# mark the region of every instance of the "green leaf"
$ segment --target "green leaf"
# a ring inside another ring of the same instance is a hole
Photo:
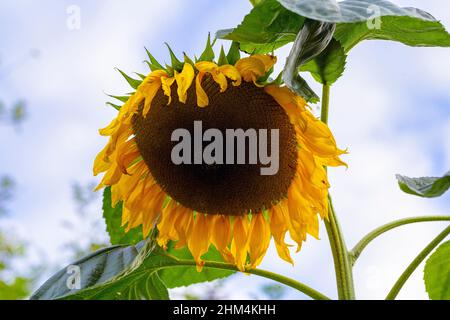
[[[117,69],[126,80],[133,89],[137,89],[142,82],[142,80],[140,80],[134,79],[129,76],[121,70],[117,68]]]
[[[400,187],[402,191],[406,193],[422,197],[431,198],[438,197],[444,194],[450,187],[450,171],[442,177],[433,177],[411,178],[405,176],[399,175],[396,176]]]
[[[241,49],[250,53],[266,53],[271,52],[280,47],[290,42],[294,41],[297,34],[302,27],[305,20],[304,18],[283,8],[277,0],[263,0],[255,7],[251,11],[244,19],[242,23],[237,28],[218,31],[217,36],[218,38],[236,41],[241,44]]]
[[[343,48],[338,41],[333,39],[324,51],[318,56],[301,67],[299,71],[307,71],[311,73],[315,80],[322,84],[327,85],[331,85],[340,77],[341,77],[345,69],[346,61],[346,55]]]
[[[118,100],[124,103],[125,103],[129,100],[130,96],[129,95],[125,96],[119,96],[111,95],[107,95],[110,97]]]
[[[234,41],[233,41],[231,45],[228,53],[227,56],[228,63],[232,65],[235,65],[236,63],[240,58],[239,43]]]
[[[177,267],[177,268],[164,269],[160,273],[161,278],[168,288],[172,288],[186,286],[197,283],[206,282],[227,277],[233,274],[233,271],[205,268],[201,273],[197,272],[196,268]],[[167,252],[179,259],[188,260],[193,260],[193,257],[187,248],[175,249],[172,242]],[[211,246],[208,252],[202,256],[203,259],[209,261],[223,261],[221,256],[215,247]]]
[[[114,104],[110,102],[106,102],[106,105],[108,105],[112,107],[117,110],[120,110],[121,108],[121,106]]]
[[[250,0],[251,4],[254,6],[256,6],[260,4],[266,0]]]
[[[103,216],[107,227],[107,231],[110,237],[111,245],[121,245],[136,244],[143,240],[142,227],[139,227],[131,230],[127,233],[125,232],[125,228],[121,226],[122,216],[122,202],[118,203],[115,208],[112,207],[111,198],[111,188],[107,187],[104,191],[103,198]]]
[[[166,43],[166,45],[169,51],[171,58],[171,68],[173,68],[175,70],[180,71],[183,69],[183,65],[184,65],[176,56],[170,46]]]
[[[424,278],[426,289],[431,300],[450,300],[450,241],[447,241],[439,246],[426,262],[424,270]]]
[[[402,8],[389,1],[381,0],[347,0],[338,2],[335,0],[278,0],[285,8],[302,16],[313,20],[332,23],[337,23],[360,22],[384,16],[407,16],[416,17],[425,20],[435,20],[431,15],[419,9],[413,8]]]
[[[229,64],[227,57],[224,50],[223,46],[222,45],[219,58],[218,63],[219,66],[225,65]]]
[[[191,258],[185,250],[177,251],[171,250],[167,252],[160,248],[152,241],[147,242],[143,241],[135,246],[117,246],[101,250],[71,265],[79,267],[80,275],[80,289],[70,289],[67,285],[71,279],[70,266],[60,271],[51,278],[32,295],[31,299],[58,299],[77,300],[98,299],[102,300],[151,299],[169,299],[166,287],[166,281],[171,288],[226,277],[233,272],[217,272],[206,268],[198,274],[194,263],[188,266],[180,264],[180,259],[185,260]],[[217,258],[217,253],[208,253],[212,259]]]
[[[151,71],[162,70],[164,70],[164,68],[154,57],[147,49],[146,47],[145,49],[150,60],[150,63],[149,61],[145,61],[148,65]]]
[[[338,2],[331,0],[318,1],[314,0],[261,0],[237,28],[218,31],[217,37],[239,41],[241,50],[250,53],[268,53],[293,41],[303,25],[305,18],[325,22],[337,23],[335,37],[342,45],[347,52],[361,41],[375,39],[397,41],[410,46],[439,46],[446,47],[450,46],[450,36],[441,23],[428,13],[422,10],[414,8],[401,8],[389,1],[377,0],[349,0]]]
[[[192,65],[193,67],[195,64],[189,56],[185,53],[183,53],[184,57],[185,64],[186,63],[188,63]]]
[[[208,37],[205,49],[201,55],[199,59],[199,61],[213,61],[215,57],[215,54],[211,44],[211,41],[210,34],[208,34]]]
[[[380,19],[380,28],[371,28],[366,22],[338,24],[335,34],[335,38],[339,40],[347,52],[363,40],[387,40],[400,42],[408,46],[425,47],[431,47],[435,46],[440,47],[446,47],[450,46],[450,36],[440,22],[436,21],[423,20],[415,17],[401,17],[387,16]]]
[[[322,53],[331,41],[336,26],[333,24],[307,20],[304,25],[304,26],[297,36],[286,63],[283,73],[283,81],[290,89],[296,92],[309,102],[315,102],[320,101],[318,97],[307,84],[305,80],[298,74],[300,68],[309,61],[315,58]]]
[[[99,285],[112,279],[120,274],[134,262],[144,244],[144,241],[136,246],[131,246],[127,247],[121,246],[115,246],[102,249],[88,256],[73,263],[57,273],[44,283],[31,297],[32,300],[41,300],[58,299],[78,292],[80,289],[76,289],[76,279],[80,280],[80,288],[83,289]],[[104,297],[108,296],[112,298],[114,294],[109,294],[105,293]],[[78,279],[77,272],[80,271]],[[67,286],[71,284],[74,286]]]

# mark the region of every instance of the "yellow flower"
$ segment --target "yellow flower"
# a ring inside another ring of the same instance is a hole
[[[113,205],[123,204],[122,224],[129,230],[142,225],[144,236],[147,237],[152,229],[157,228],[157,243],[165,248],[170,240],[179,248],[187,246],[201,271],[203,264],[202,256],[213,244],[226,261],[233,263],[241,270],[257,267],[261,262],[273,237],[277,252],[283,260],[293,264],[290,247],[286,242],[287,234],[296,244],[299,251],[308,234],[318,239],[319,218],[327,218],[328,207],[327,200],[329,184],[324,166],[346,165],[338,157],[346,152],[339,149],[327,125],[315,118],[309,110],[304,100],[284,86],[260,83],[276,62],[276,58],[269,55],[254,55],[239,60],[232,64],[224,63],[220,65],[211,61],[186,62],[177,70],[157,70],[150,73],[120,110],[117,117],[99,133],[109,137],[109,142],[96,158],[94,165],[94,175],[105,173],[98,188],[111,187]],[[191,132],[193,123],[200,120],[205,127],[222,129],[279,129],[279,170],[274,175],[260,175],[261,164],[174,164],[171,160],[171,152],[175,143],[171,140],[172,133],[179,127]]]

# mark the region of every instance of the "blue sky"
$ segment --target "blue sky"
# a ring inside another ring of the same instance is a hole
[[[67,262],[61,244],[69,236],[61,226],[61,221],[74,219],[76,209],[72,201],[71,184],[75,181],[88,182],[94,180],[91,173],[92,160],[105,142],[96,132],[114,117],[114,110],[106,105],[106,93],[120,94],[128,92],[129,88],[114,68],[118,67],[127,72],[146,72],[144,45],[161,61],[169,59],[163,42],[168,42],[179,55],[184,51],[191,55],[201,53],[208,33],[236,25],[251,8],[246,0],[221,1],[147,0],[59,1],[4,0],[0,2],[0,99],[9,103],[24,98],[28,103],[30,116],[19,134],[9,127],[0,127],[0,173],[11,173],[18,183],[14,202],[10,206],[11,215],[4,223],[16,234],[30,242],[36,256],[62,265]],[[391,220],[412,215],[445,214],[450,213],[449,195],[433,200],[418,199],[401,193],[396,186],[395,174],[400,173],[412,176],[441,175],[450,168],[450,50],[439,48],[411,48],[395,43],[373,41],[365,42],[350,53],[346,73],[332,90],[330,125],[340,146],[351,151],[346,158],[350,169],[330,169],[333,195],[349,247],[375,227]],[[438,224],[426,224],[418,226],[409,226],[382,237],[371,245],[354,268],[358,296],[362,298],[382,298],[406,265],[443,226]],[[318,288],[331,296],[335,296],[333,272],[326,234],[321,232],[322,241],[309,240],[296,258],[295,267],[280,262],[272,250],[263,263],[262,267],[289,275]],[[255,277],[242,276],[231,279],[222,290],[235,298],[248,298],[262,280]],[[415,6],[430,11],[450,29],[450,4],[442,1],[406,1],[394,1],[402,6]],[[400,298],[426,298],[419,268],[401,294]],[[81,8],[81,29],[72,31],[66,27],[66,10],[71,4]],[[11,73],[3,68],[22,60],[32,48],[40,49],[40,58],[19,63]],[[279,69],[288,52],[286,47],[279,52]],[[303,297],[290,291],[288,298]],[[249,284],[242,289],[242,281]],[[97,202],[98,215],[102,216]]]

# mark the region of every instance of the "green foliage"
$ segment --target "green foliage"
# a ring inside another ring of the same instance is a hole
[[[240,58],[239,43],[234,41],[233,41],[231,45],[228,53],[227,56],[228,63],[232,65],[235,65],[236,63]]]
[[[46,283],[33,294],[32,299],[68,299],[72,300],[99,299],[113,299],[117,300],[138,299],[169,299],[166,286],[172,288],[221,278],[230,275],[233,271],[207,270],[198,273],[189,253],[185,250],[176,250],[170,249],[168,252],[160,248],[152,241],[143,241],[135,246],[116,246],[104,249],[74,263],[71,266],[77,266],[79,271],[80,289],[70,289],[67,284],[72,283],[73,275],[70,271],[70,266],[62,270],[49,279]],[[180,260],[193,262],[189,266],[183,265]],[[207,256],[216,259],[218,253],[208,254]]]
[[[25,298],[28,296],[32,279],[23,276],[19,276],[13,272],[12,264],[13,260],[22,257],[24,254],[25,249],[22,244],[11,241],[0,229],[0,300],[17,300]],[[13,276],[4,277],[5,273],[11,275],[11,273],[15,275]]]
[[[450,46],[450,36],[440,22],[436,21],[423,20],[415,17],[387,16],[380,19],[380,28],[370,28],[366,22],[352,23],[346,23],[338,24],[335,34],[335,38],[339,40],[347,52],[349,51],[360,42],[364,40],[387,40],[400,42],[408,46],[423,47],[446,47]]]
[[[318,1],[314,0],[262,0],[251,2],[255,6],[251,11],[235,29],[220,30],[217,34],[219,38],[232,40],[239,43],[240,49],[248,53],[268,53],[298,39],[299,45],[294,44],[290,58],[292,63],[284,71],[283,80],[291,88],[310,102],[317,102],[319,99],[306,82],[298,73],[298,69],[311,72],[315,80],[323,84],[331,85],[342,75],[345,65],[346,53],[363,40],[375,39],[396,41],[411,46],[450,46],[450,36],[439,21],[435,20],[431,15],[419,9],[413,8],[401,8],[389,1],[373,0],[347,0],[340,2],[333,0]],[[316,48],[316,55],[321,53],[322,48],[321,44],[326,42],[325,36],[318,43],[311,35],[321,35],[318,29],[326,23],[337,25],[333,37],[341,44],[343,48],[337,46],[336,41],[332,41],[325,52],[310,62],[302,61],[292,62],[302,55],[308,55],[305,47]],[[306,18],[323,23],[316,23],[314,29],[305,24]]]
[[[164,68],[154,57],[147,49],[146,47],[145,49],[150,61],[145,61],[148,65],[151,71],[162,70],[164,70]]]
[[[210,35],[209,33],[205,49],[204,50],[199,59],[199,61],[213,61],[215,57],[215,55],[214,51],[212,47]]]
[[[177,71],[181,71],[183,69],[183,65],[184,65],[176,56],[175,54],[169,45],[169,44],[166,43],[166,45],[169,51],[171,59],[171,68]]]
[[[278,0],[283,6],[289,10],[307,18],[314,20],[333,23],[341,23],[358,22],[372,20],[379,17],[388,16],[404,16],[417,17],[426,20],[435,20],[431,15],[419,9],[413,8],[402,8],[391,2],[384,0],[346,0],[338,2],[335,0]]]
[[[251,4],[254,6],[256,6],[265,1],[263,0],[250,0]]]
[[[225,65],[229,64],[227,57],[224,50],[223,46],[222,45],[219,58],[218,63],[219,66]]]
[[[265,53],[270,52],[295,40],[297,34],[302,27],[305,19],[302,17],[283,8],[277,0],[263,0],[246,16],[241,24],[234,29],[222,30],[217,33],[218,38],[232,40],[240,43],[242,50],[251,53]]]
[[[136,246],[115,246],[108,248],[102,249],[86,257],[71,264],[74,268],[67,267],[57,273],[53,276],[32,295],[31,299],[58,299],[75,293],[79,291],[76,287],[76,281],[79,281],[80,288],[84,289],[95,286],[98,286],[118,276],[127,269],[130,268],[133,262],[138,255],[140,250],[144,245],[143,243]],[[113,298],[121,292],[112,290],[110,292],[106,292],[102,295],[98,295],[98,297]],[[81,272],[78,275],[76,268]],[[67,285],[72,284],[72,286]]]
[[[122,225],[122,202],[118,203],[115,208],[112,207],[111,198],[111,188],[107,187],[104,191],[103,198],[103,216],[107,227],[107,231],[110,237],[111,245],[123,245],[136,244],[143,240],[142,227],[135,228],[127,233]]]
[[[402,191],[406,193],[418,196],[427,198],[431,198],[438,197],[444,194],[450,187],[450,171],[442,177],[432,177],[410,178],[405,176],[399,175],[396,176],[400,187]]]
[[[339,42],[333,39],[324,51],[318,56],[301,67],[299,71],[309,71],[317,82],[326,85],[331,85],[340,77],[341,77],[345,69],[347,55],[345,54],[344,49]]]
[[[7,283],[0,279],[0,300],[18,300],[26,298],[29,295],[30,279],[21,277],[16,277],[12,283]]]
[[[424,278],[426,289],[429,295],[430,299],[435,300],[450,300],[450,241],[447,241],[439,246],[426,262],[424,272]]]
[[[140,80],[134,79],[129,76],[121,70],[119,69],[117,69],[120,73],[126,80],[128,83],[133,89],[137,89],[142,82],[142,80]]]

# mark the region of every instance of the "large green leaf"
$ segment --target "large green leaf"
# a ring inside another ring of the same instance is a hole
[[[430,299],[435,300],[450,300],[450,241],[447,241],[438,247],[436,251],[430,256],[425,265],[424,274],[424,278],[426,289],[429,295]]]
[[[444,194],[450,187],[450,171],[442,177],[432,177],[410,178],[405,176],[399,175],[396,176],[400,187],[406,193],[422,197],[431,198],[438,197]]]
[[[337,23],[335,38],[340,41],[346,52],[362,41],[375,39],[396,41],[411,46],[440,46],[445,47],[450,46],[450,36],[440,22],[427,12],[414,8],[401,8],[387,1],[373,0],[347,0],[338,3],[334,0],[317,1],[313,0],[261,0],[237,28],[225,30],[218,33],[219,37],[232,39],[240,42],[241,49],[247,52],[266,53],[294,41],[296,35],[302,27],[305,17],[319,21],[333,22]],[[282,6],[275,4],[279,2]]]
[[[286,9],[276,0],[263,0],[258,3],[244,19],[241,24],[234,29],[230,29],[218,31],[217,38],[232,40],[239,42],[242,50],[251,53],[265,53],[270,52],[295,40],[297,34],[302,27],[305,20],[304,18]]]
[[[338,24],[335,34],[335,38],[339,40],[347,52],[363,40],[387,40],[400,42],[408,46],[425,47],[423,46],[431,47],[435,46],[442,47],[446,47],[450,46],[450,36],[440,22],[425,20],[419,18],[411,17],[387,16],[380,19],[380,28],[371,28],[366,22],[354,23],[344,23]]]
[[[333,23],[359,22],[384,16],[407,16],[416,17],[425,20],[435,20],[431,15],[421,10],[414,8],[402,8],[389,1],[381,0],[346,0],[342,1],[330,0],[278,0],[285,8],[300,15],[314,20]]]
[[[52,277],[34,293],[31,299],[69,299],[73,300],[98,299],[115,299],[119,300],[136,299],[168,299],[167,287],[186,286],[195,283],[203,282],[225,277],[233,273],[232,271],[226,271],[205,268],[202,272],[198,273],[191,255],[185,250],[172,250],[166,251],[160,248],[153,242],[143,242],[135,246],[116,246],[101,250],[87,257],[76,262],[60,271]],[[73,270],[79,270],[79,288],[68,286],[74,278]],[[203,257],[210,259],[219,260],[217,251],[213,250]],[[190,261],[189,265],[180,263],[180,261]]]
[[[344,49],[338,41],[333,39],[324,51],[318,56],[316,58],[301,66],[300,71],[309,71],[317,82],[327,85],[332,85],[343,73],[345,69],[347,55],[345,53]]]
[[[103,216],[106,224],[108,235],[109,233],[111,244],[114,245],[121,245],[136,244],[143,240],[142,227],[139,227],[131,230],[127,233],[121,223],[122,219],[122,202],[118,203],[115,208],[112,207],[111,194],[111,188],[107,187],[104,191],[103,198]]]
[[[119,275],[126,269],[130,267],[144,245],[143,241],[136,246],[115,246],[103,249],[75,262],[61,270],[44,283],[32,296],[31,299],[38,299],[42,300],[57,299],[73,294],[83,289],[99,285],[108,281]],[[78,290],[75,281],[79,279],[79,288]],[[67,285],[73,282],[73,286]]]

